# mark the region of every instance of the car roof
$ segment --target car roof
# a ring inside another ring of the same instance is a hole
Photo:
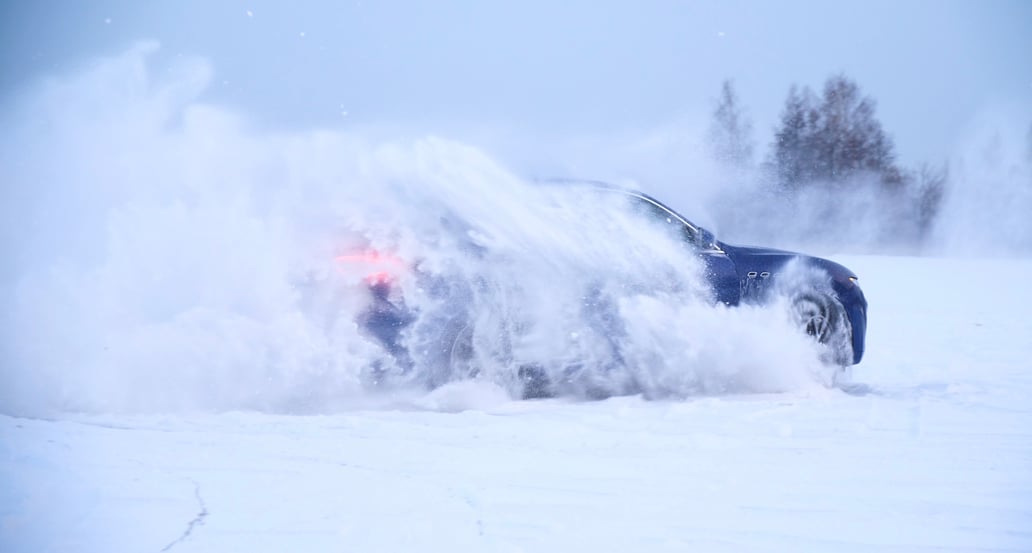
[[[674,209],[663,202],[650,195],[639,190],[629,188],[598,180],[586,179],[564,178],[545,178],[535,180],[536,183],[548,186],[563,186],[593,188],[595,189],[622,193],[631,196],[637,197],[652,203],[674,215],[694,231],[698,232],[700,227],[686,218]]]

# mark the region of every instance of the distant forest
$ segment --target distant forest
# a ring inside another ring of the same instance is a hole
[[[713,112],[708,141],[713,158],[733,177],[719,213],[728,222],[786,238],[824,242],[830,245],[853,244],[904,249],[920,248],[930,233],[942,207],[948,175],[948,166],[921,165],[910,169],[897,164],[894,143],[877,118],[875,100],[863,94],[857,82],[841,74],[827,79],[819,95],[807,87],[791,86],[765,156],[757,162],[751,125],[731,81],[724,81]],[[849,236],[846,232],[863,233],[864,237]]]

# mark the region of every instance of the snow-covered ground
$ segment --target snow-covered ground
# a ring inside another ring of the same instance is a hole
[[[696,396],[677,401],[619,397],[597,402],[568,400],[510,401],[500,390],[465,382],[392,406],[301,416],[244,412],[149,415],[65,415],[51,421],[0,415],[0,552],[85,551],[1032,551],[1032,325],[1028,321],[1032,292],[1022,281],[1032,270],[1032,261],[836,256],[859,274],[870,303],[869,349],[848,392],[809,385],[788,393]]]

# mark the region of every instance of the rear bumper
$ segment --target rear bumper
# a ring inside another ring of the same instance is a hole
[[[377,298],[368,310],[360,315],[357,323],[379,342],[387,351],[396,357],[404,353],[404,349],[400,343],[400,335],[402,330],[412,322],[413,316],[402,307],[396,305],[384,299]]]

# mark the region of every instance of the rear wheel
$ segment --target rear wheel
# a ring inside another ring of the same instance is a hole
[[[448,364],[450,374],[450,378],[455,379],[474,378],[478,373],[475,365],[472,327],[467,323],[456,335],[451,346]]]

